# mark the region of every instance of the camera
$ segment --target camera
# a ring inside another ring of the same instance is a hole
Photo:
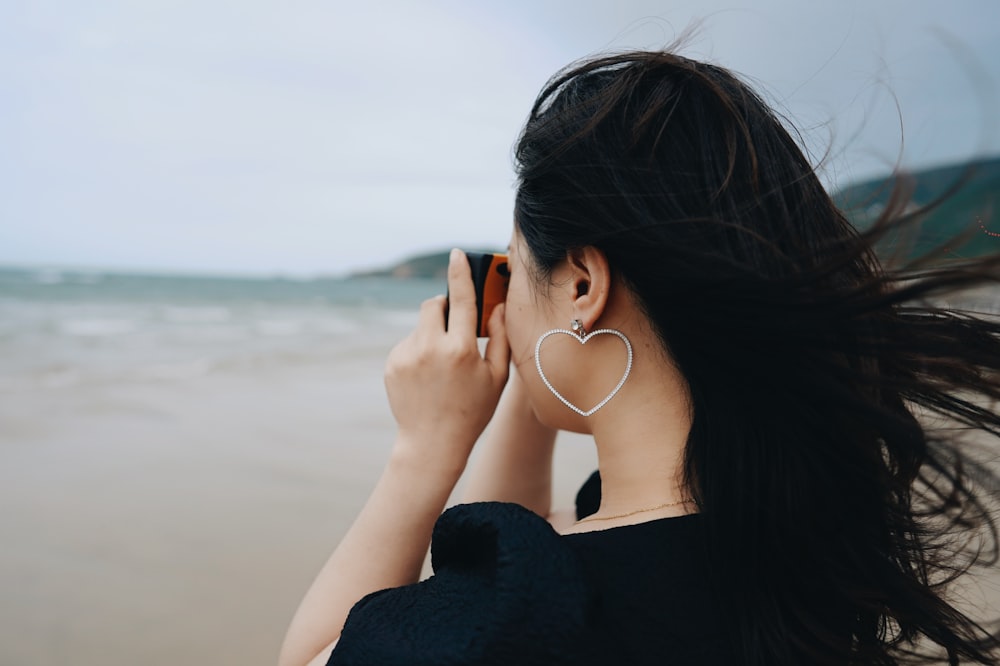
[[[477,316],[476,327],[478,337],[488,337],[487,324],[495,306],[505,301],[510,275],[507,255],[497,253],[465,252],[470,265],[476,297]]]

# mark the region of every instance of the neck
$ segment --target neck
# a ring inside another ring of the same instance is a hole
[[[647,352],[636,358],[636,370],[622,390],[606,407],[592,416],[592,430],[597,448],[602,490],[601,507],[595,517],[608,516],[640,510],[689,499],[692,493],[683,484],[683,463],[685,447],[692,422],[686,385],[679,372],[651,346],[644,345]],[[622,522],[638,522],[655,517],[678,515],[690,512],[694,506],[685,504],[636,515]]]

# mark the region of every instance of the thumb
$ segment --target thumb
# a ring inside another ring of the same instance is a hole
[[[502,386],[506,382],[508,373],[511,354],[507,338],[505,322],[505,304],[501,303],[496,306],[493,311],[487,325],[489,337],[484,354],[484,359],[491,368],[494,379]]]

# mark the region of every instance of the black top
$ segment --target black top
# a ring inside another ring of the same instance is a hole
[[[543,519],[517,504],[488,502],[452,506],[436,522],[432,544],[433,576],[419,583],[369,594],[353,607],[328,666],[398,666],[611,664],[730,665],[736,661],[720,641],[702,548],[701,519],[697,514],[584,533],[561,536]],[[588,479],[577,499],[578,517],[592,513],[599,501],[599,478]]]

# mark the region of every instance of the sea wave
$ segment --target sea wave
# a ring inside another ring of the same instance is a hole
[[[273,336],[280,337],[296,335],[304,331],[306,327],[306,323],[300,320],[278,319],[262,319],[254,322],[253,327],[255,331],[265,336]]]
[[[135,332],[140,327],[135,320],[127,319],[108,319],[94,318],[92,319],[73,319],[60,322],[60,326],[63,332],[69,336],[86,337],[109,337],[126,335]]]
[[[160,315],[165,322],[183,324],[196,324],[226,322],[232,320],[232,312],[229,307],[220,305],[195,305],[191,306],[173,305],[161,305],[159,310]]]
[[[432,285],[387,281],[316,280],[299,283],[288,281],[177,278],[48,270],[21,271],[0,269],[0,393],[28,390],[59,391],[136,383],[185,382],[208,376],[234,373],[250,377],[287,367],[308,367],[340,371],[382,356],[416,324],[420,302],[427,297]]]

